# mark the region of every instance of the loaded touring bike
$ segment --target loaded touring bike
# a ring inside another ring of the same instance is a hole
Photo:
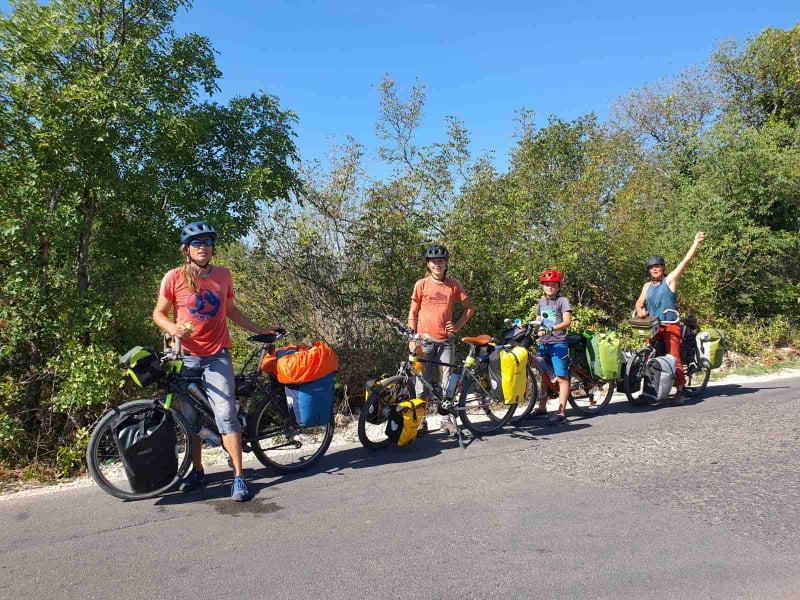
[[[524,401],[520,402],[511,421],[517,423],[529,417],[539,398],[540,393],[557,399],[559,391],[552,368],[546,360],[534,353],[538,342],[538,331],[549,333],[553,331],[536,320],[525,322],[518,320],[505,319],[504,323],[507,327],[502,336],[504,343],[511,345],[520,345],[529,350],[528,382]],[[594,416],[603,412],[610,402],[617,386],[617,380],[605,381],[594,376],[586,358],[587,338],[580,334],[568,334],[566,339],[569,349],[568,357],[570,392],[568,400],[575,413],[582,416]],[[537,371],[541,375],[546,389],[539,390],[536,375]]]
[[[626,397],[631,404],[638,405],[654,404],[666,398],[666,394],[659,394],[653,381],[656,368],[656,359],[667,356],[667,349],[665,343],[658,336],[662,325],[673,324],[681,324],[681,358],[685,380],[684,390],[694,396],[702,394],[708,384],[712,365],[701,353],[696,343],[697,327],[696,320],[691,315],[682,323],[678,312],[669,308],[666,312],[674,313],[674,320],[662,321],[655,317],[642,320],[632,318],[630,322],[634,329],[645,341],[645,346],[630,355],[627,361],[623,380]]]
[[[162,390],[155,398],[129,402],[108,411],[94,426],[88,445],[86,456],[88,471],[99,487],[112,496],[128,500],[151,498],[169,491],[189,473],[194,445],[203,437],[206,444],[217,445],[221,437],[206,396],[202,374],[183,365],[179,340],[175,337],[170,344],[165,337],[164,351],[137,347],[121,359],[134,381],[142,388],[157,384]],[[275,343],[286,336],[282,333],[252,336],[247,339],[257,345],[236,378],[236,395],[239,402],[239,418],[242,423],[244,452],[252,451],[264,466],[277,473],[293,473],[306,468],[326,453],[332,439],[335,424],[332,416],[325,425],[301,427],[288,403],[282,386],[272,377],[261,372],[260,366],[265,355],[274,353]],[[146,472],[137,474],[126,454],[126,449],[145,439],[151,440],[152,452],[142,451],[136,459]]]
[[[359,415],[358,428],[359,439],[363,446],[372,450],[384,448],[393,442],[387,433],[387,424],[398,404],[414,398],[414,381],[418,377],[431,398],[427,403],[435,405],[440,413],[454,415],[459,444],[463,449],[462,425],[477,437],[497,432],[508,423],[514,412],[515,404],[507,404],[494,398],[488,383],[488,363],[476,359],[476,354],[489,347],[493,340],[488,334],[474,337],[465,337],[461,340],[470,346],[468,353],[461,364],[453,364],[419,358],[413,355],[401,363],[396,374],[379,380],[369,385],[366,394],[366,402]],[[431,383],[424,375],[424,364],[431,364],[452,368],[450,379],[441,386]],[[386,315],[386,319],[407,342],[423,343],[424,339],[396,318]]]

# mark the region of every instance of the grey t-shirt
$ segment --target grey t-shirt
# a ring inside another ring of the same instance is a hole
[[[563,322],[563,314],[566,312],[571,312],[571,307],[567,298],[560,295],[551,300],[546,297],[541,298],[537,310],[537,316],[543,325],[553,328]],[[557,343],[566,341],[566,330],[560,330],[540,338],[540,343]]]

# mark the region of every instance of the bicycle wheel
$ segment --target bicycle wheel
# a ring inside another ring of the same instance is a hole
[[[686,380],[684,389],[689,391],[692,396],[699,396],[703,394],[709,382],[711,371],[711,366],[708,359],[700,358],[700,366],[693,362],[688,366],[686,374]]]
[[[249,435],[253,451],[260,462],[266,467],[278,473],[293,473],[307,468],[324,455],[331,443],[335,426],[333,414],[326,425],[307,427],[300,427],[290,413],[285,399],[276,393],[271,394],[259,401],[254,410]]]
[[[511,424],[517,424],[528,418],[530,414],[535,407],[538,401],[538,391],[537,373],[529,364],[527,367],[527,380],[525,396],[521,402],[517,404],[510,420]]]
[[[476,435],[490,434],[498,431],[509,422],[516,408],[516,404],[506,404],[496,399],[488,388],[472,375],[470,371],[466,371],[465,375],[462,381],[462,389],[459,399],[457,412],[466,428]]]
[[[616,381],[604,381],[587,378],[577,373],[570,373],[570,395],[568,400],[575,412],[582,416],[594,416],[603,412],[612,399],[616,386]]]
[[[193,442],[189,426],[179,413],[166,409],[160,401],[151,399],[132,401],[110,410],[98,421],[91,434],[87,448],[86,457],[88,472],[97,485],[105,492],[115,497],[126,500],[135,500],[151,498],[167,492],[182,479],[190,468]],[[173,418],[177,442],[175,450],[178,461],[178,470],[176,476],[167,484],[157,489],[147,492],[138,492],[134,491],[126,475],[122,459],[119,452],[115,437],[115,426],[124,419],[146,414],[153,410],[168,414]]]
[[[627,364],[624,380],[624,388],[627,399],[633,405],[640,406],[655,403],[657,400],[654,395],[646,390],[647,386],[647,379],[644,372],[646,366],[652,356],[653,352],[652,348],[643,348],[632,355]]]
[[[402,377],[392,377],[383,384],[372,388],[360,413],[357,427],[359,440],[364,447],[371,450],[383,449],[391,443],[385,432],[388,419],[394,405],[411,397],[408,389],[404,386]]]

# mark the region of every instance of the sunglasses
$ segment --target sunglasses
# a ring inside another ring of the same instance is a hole
[[[215,239],[195,239],[188,242],[192,247],[197,248],[205,246],[206,247],[215,247]]]

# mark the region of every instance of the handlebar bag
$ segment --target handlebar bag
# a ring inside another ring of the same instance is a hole
[[[155,349],[148,347],[135,346],[119,359],[120,365],[126,368],[126,374],[140,387],[144,388],[158,380],[164,376],[164,370],[159,357]]]
[[[523,401],[527,385],[527,367],[529,359],[528,351],[520,345],[509,349],[499,347],[489,356],[489,372],[491,391],[495,398],[507,404],[517,404]]]
[[[647,338],[651,337],[654,334],[659,323],[658,317],[650,316],[643,318],[632,318],[628,320],[628,322],[634,333],[640,337]]]
[[[280,383],[296,385],[311,382],[326,376],[338,370],[338,357],[328,344],[318,341],[313,343],[310,348],[301,346],[293,353],[285,355],[276,360],[276,376]]]
[[[154,491],[168,484],[175,478],[178,469],[177,450],[177,438],[174,419],[169,413],[154,409],[144,413],[131,415],[121,420],[114,428],[115,440],[126,475],[133,491],[139,493]]]
[[[416,439],[419,428],[426,413],[426,405],[425,400],[417,398],[399,402],[394,408],[387,421],[386,434],[388,438],[399,446],[403,446],[411,443]]]
[[[302,427],[326,426],[331,421],[334,397],[335,371],[310,382],[295,385],[289,384],[284,385],[287,401],[295,416],[297,423]]]
[[[676,371],[676,361],[674,357],[669,354],[664,356],[659,356],[649,361],[645,369],[645,376],[647,377],[650,389],[646,391],[654,396],[659,402],[667,399],[674,382]]]
[[[702,358],[706,359],[710,364],[712,369],[716,369],[722,366],[724,354],[723,341],[724,343],[724,335],[720,330],[708,328],[703,330],[695,336],[698,350]]]
[[[620,345],[620,339],[618,334],[613,332],[595,334],[588,343],[586,349],[586,357],[592,373],[596,378],[606,381],[611,381],[621,378],[622,360],[622,355]]]

